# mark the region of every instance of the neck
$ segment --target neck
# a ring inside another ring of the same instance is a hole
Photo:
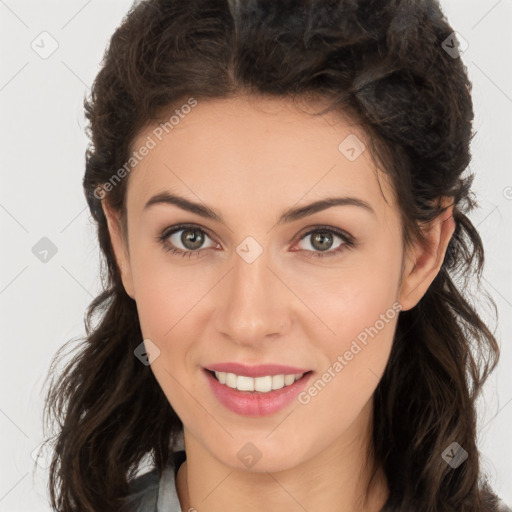
[[[240,470],[226,465],[214,457],[185,430],[185,443],[187,458],[178,471],[176,485],[182,511],[197,510],[203,512],[224,512],[228,510],[279,512],[285,511],[332,512],[380,512],[386,501],[389,493],[385,474],[372,457],[367,437],[362,443],[360,425],[355,425],[359,438],[339,438],[334,445],[293,467],[277,472],[262,471],[258,472]]]

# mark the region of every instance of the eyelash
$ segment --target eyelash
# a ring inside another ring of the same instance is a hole
[[[301,250],[306,252],[306,257],[321,258],[335,256],[345,251],[355,247],[354,239],[346,233],[336,228],[328,226],[317,226],[312,229],[301,236],[296,241],[300,241],[310,235],[318,232],[336,234],[343,242],[337,249],[322,252],[318,252],[307,250]],[[202,250],[190,251],[186,251],[170,246],[167,240],[170,236],[180,231],[188,229],[194,229],[203,233],[212,239],[206,231],[197,225],[186,224],[184,225],[174,226],[166,229],[156,238],[157,242],[161,243],[165,251],[177,255],[184,257],[188,255],[189,259],[194,253],[198,257]]]

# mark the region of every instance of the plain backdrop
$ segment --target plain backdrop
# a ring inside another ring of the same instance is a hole
[[[70,0],[64,1],[0,0],[0,170],[1,174],[0,203],[1,248],[0,283],[1,337],[3,358],[1,366],[0,439],[1,453],[0,512],[48,511],[45,461],[41,458],[36,472],[32,455],[42,439],[43,382],[53,355],[66,341],[84,335],[83,319],[87,306],[100,290],[98,245],[81,186],[84,169],[84,152],[88,142],[84,132],[83,100],[95,77],[109,38],[133,2],[129,0]],[[512,179],[510,151],[512,147],[512,0],[441,0],[451,25],[468,45],[462,56],[472,81],[476,117],[470,170],[476,172],[475,189],[481,207],[470,216],[484,239],[486,257],[483,284],[498,305],[498,324],[489,319],[502,348],[501,363],[486,385],[483,398],[479,403],[479,445],[482,455],[482,466],[496,492],[508,503],[512,504],[512,375]],[[41,247],[48,251],[45,262],[41,260]],[[482,315],[487,318],[489,309],[482,305]]]

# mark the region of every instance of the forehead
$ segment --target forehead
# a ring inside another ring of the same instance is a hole
[[[151,125],[142,130],[132,144],[132,150],[137,151],[144,146],[151,147],[130,173],[127,200],[128,208],[142,210],[147,200],[155,194],[170,191],[227,208],[231,205],[256,210],[263,204],[278,208],[337,195],[357,196],[369,201],[376,210],[393,207],[392,191],[385,174],[379,172],[378,178],[368,149],[367,138],[360,128],[348,118],[334,112],[313,117],[311,113],[319,111],[328,104],[319,101],[294,105],[292,101],[275,98],[244,97],[198,101],[196,105],[181,112],[170,111],[166,121],[173,117],[172,122]]]

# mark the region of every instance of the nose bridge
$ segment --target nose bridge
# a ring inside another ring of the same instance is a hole
[[[218,329],[238,343],[251,343],[261,341],[265,336],[282,332],[287,323],[285,290],[282,284],[268,267],[273,268],[269,257],[270,253],[260,245],[256,245],[253,240],[246,240],[237,247],[237,252],[234,256],[232,269],[228,276],[219,306],[220,312],[218,316]]]

